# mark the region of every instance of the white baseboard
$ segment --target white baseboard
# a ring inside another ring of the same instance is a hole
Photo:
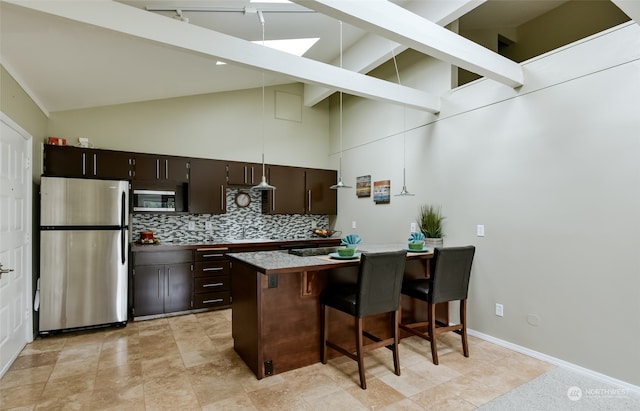
[[[575,372],[605,383],[618,387],[623,388],[640,396],[640,387],[629,383],[597,372],[577,365],[515,344],[474,330],[468,329],[468,334],[481,339],[529,356],[558,366]]]

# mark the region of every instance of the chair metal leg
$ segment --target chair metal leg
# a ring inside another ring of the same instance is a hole
[[[465,357],[469,357],[469,353],[467,336],[466,319],[466,299],[464,300],[460,300],[460,319],[462,327],[461,333],[462,339],[463,353]]]
[[[366,380],[364,367],[363,354],[363,318],[357,316],[355,321],[356,343],[356,351],[360,381],[362,389],[366,389]]]
[[[430,338],[431,351],[432,355],[433,363],[438,366],[438,359],[437,348],[435,324],[436,320],[435,315],[435,304],[428,303],[428,334]]]

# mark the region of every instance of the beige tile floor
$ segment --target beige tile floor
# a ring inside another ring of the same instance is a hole
[[[235,353],[231,336],[231,310],[225,310],[131,323],[124,328],[113,328],[64,334],[36,340],[27,346],[0,381],[0,409],[128,410],[385,410],[468,410],[473,409],[546,372],[555,366],[470,336],[470,358],[463,357],[459,337],[451,333],[442,336],[439,342],[440,366],[432,365],[428,342],[415,337],[403,339],[400,346],[401,376],[394,375],[391,352],[383,348],[366,355],[367,390],[360,390],[356,363],[344,357],[333,359],[326,365],[319,364],[258,380]]]

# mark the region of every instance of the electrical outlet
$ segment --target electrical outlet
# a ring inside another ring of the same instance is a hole
[[[356,221],[352,221],[352,229],[356,229]]]
[[[189,223],[188,221],[188,230],[192,230],[191,231],[195,230],[195,222],[190,221]]]
[[[412,222],[410,226],[410,231],[411,233],[415,233],[417,231],[417,227],[415,222]]]
[[[477,225],[477,236],[480,237],[484,237],[485,235],[485,229],[484,225]]]
[[[495,308],[495,315],[498,316],[503,317],[504,315],[503,305],[501,304],[496,303]]]
[[[206,221],[205,224],[205,230],[210,231],[214,229],[214,223],[211,221]]]

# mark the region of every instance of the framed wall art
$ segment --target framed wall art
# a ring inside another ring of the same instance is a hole
[[[366,175],[357,177],[356,184],[356,193],[357,197],[371,197],[371,175]]]
[[[390,203],[390,180],[383,180],[374,182],[373,193],[373,199],[376,204]]]

